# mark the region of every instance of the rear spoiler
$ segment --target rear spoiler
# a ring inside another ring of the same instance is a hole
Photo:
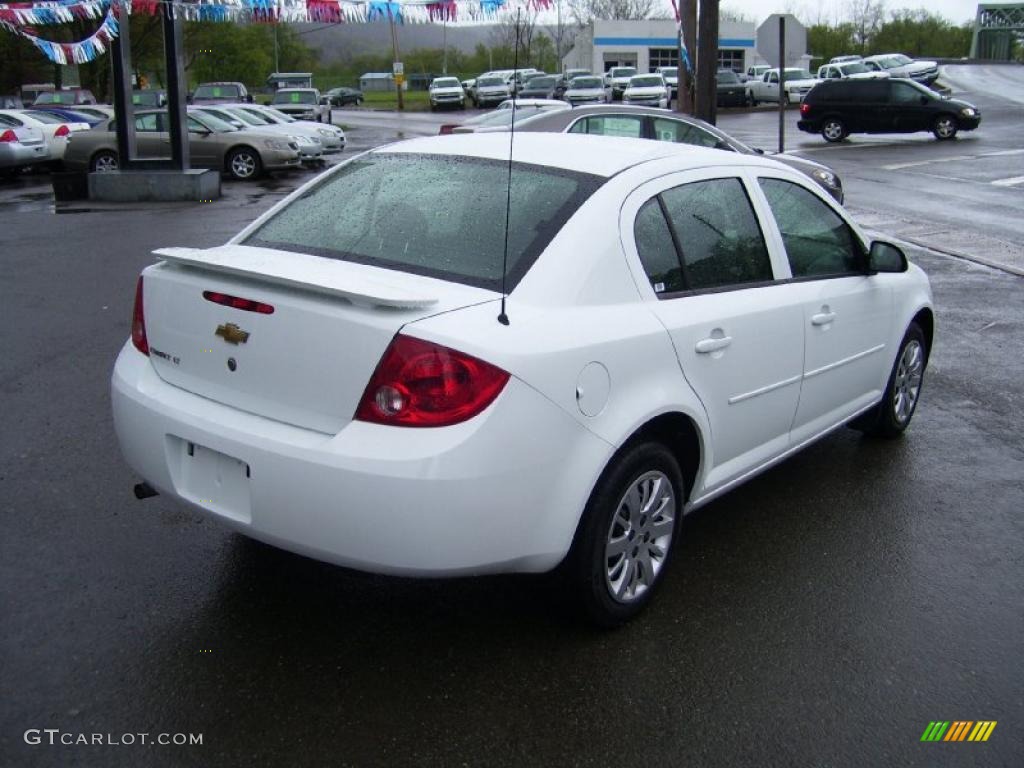
[[[344,298],[356,304],[397,309],[423,309],[438,303],[438,298],[405,286],[394,284],[366,273],[374,268],[343,261],[306,254],[280,251],[271,249],[229,244],[209,249],[184,248],[178,247],[158,249],[152,253],[169,263],[257,279],[268,282]]]

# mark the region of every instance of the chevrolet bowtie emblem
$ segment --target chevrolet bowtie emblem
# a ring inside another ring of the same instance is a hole
[[[215,335],[224,339],[227,343],[235,345],[246,342],[250,335],[249,332],[243,330],[233,323],[226,323],[218,326],[216,330]]]

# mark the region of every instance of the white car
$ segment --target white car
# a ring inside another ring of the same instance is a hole
[[[611,88],[605,85],[602,78],[590,75],[574,77],[569,83],[564,95],[565,101],[574,106],[583,104],[606,103],[611,102]]]
[[[661,75],[670,89],[672,95],[677,94],[678,88],[678,67],[670,66],[665,66],[661,67],[657,67],[655,72]]]
[[[286,136],[296,143],[302,162],[307,164],[322,165],[324,150],[321,138],[302,129],[296,129],[286,124],[273,122],[240,109],[240,105],[234,105],[225,103],[211,106],[196,106],[193,110],[212,115],[240,130],[256,131]]]
[[[416,576],[549,571],[560,564],[593,620],[610,626],[630,618],[648,602],[676,548],[681,518],[845,423],[888,437],[903,433],[915,411],[933,334],[928,278],[893,245],[869,242],[844,211],[803,174],[763,158],[663,142],[578,135],[517,135],[512,157],[507,134],[423,138],[380,147],[323,173],[269,210],[222,247],[161,249],[138,281],[131,333],[112,371],[114,427],[127,462],[142,478],[135,495],[162,493],[248,536],[315,558],[363,570]],[[844,493],[818,477],[822,495]]]
[[[47,160],[54,161],[63,159],[72,132],[90,129],[89,123],[69,123],[53,114],[42,110],[0,110],[0,115],[7,117],[6,121],[10,127],[26,127],[38,130],[42,133],[46,148]]]
[[[605,83],[611,90],[613,99],[620,99],[623,93],[628,86],[632,77],[638,74],[636,68],[631,66],[613,67],[608,70],[605,75]]]
[[[817,80],[872,79],[888,78],[890,74],[872,69],[860,61],[833,63],[820,66],[817,72]]]
[[[301,131],[320,138],[325,154],[334,154],[343,151],[346,145],[346,135],[340,127],[333,125],[324,125],[312,121],[298,120],[273,108],[255,104],[238,104],[231,107],[242,110],[248,114],[265,119],[271,123],[288,126],[289,131]]]
[[[41,129],[19,124],[6,115],[0,113],[0,176],[14,176],[30,166],[49,160],[48,149]]]
[[[631,78],[627,87],[622,94],[622,103],[628,105],[640,105],[667,108],[670,100],[670,90],[663,77],[659,74],[649,74],[647,75],[637,75]]]
[[[443,106],[456,106],[460,109],[465,108],[465,92],[459,80],[454,77],[440,77],[433,80],[430,84],[428,91],[431,109],[435,110]]]

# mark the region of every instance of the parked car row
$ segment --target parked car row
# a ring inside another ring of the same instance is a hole
[[[341,128],[312,121],[298,120],[275,108],[246,103],[225,103],[189,107],[187,117],[191,162],[194,167],[219,169],[239,181],[254,178],[267,171],[290,169],[302,164],[322,165],[325,156],[342,152],[347,138]],[[11,177],[30,167],[43,164],[84,172],[101,172],[115,170],[121,165],[117,144],[114,109],[106,105],[77,106],[73,112],[55,108],[0,109],[0,174]],[[170,156],[170,136],[166,110],[161,109],[135,109],[134,115],[137,154],[140,159],[154,159]]]

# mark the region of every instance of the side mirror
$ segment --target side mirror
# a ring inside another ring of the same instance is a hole
[[[247,94],[245,98],[246,102],[251,104],[254,100],[253,96],[251,94]]]
[[[902,250],[893,244],[883,241],[872,241],[868,257],[868,268],[871,273],[896,273],[905,272],[908,268],[908,261]]]

